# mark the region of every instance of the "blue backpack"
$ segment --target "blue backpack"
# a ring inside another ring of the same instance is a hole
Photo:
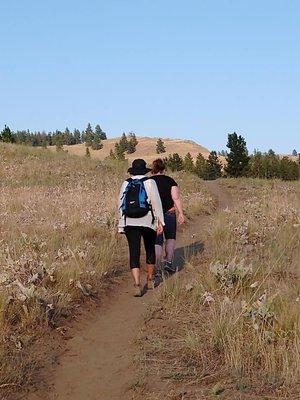
[[[143,217],[147,215],[150,210],[154,221],[154,219],[151,205],[148,201],[148,198],[144,183],[148,178],[146,177],[141,179],[134,179],[130,178],[126,180],[128,183],[123,194],[121,208],[122,212],[125,217],[134,218],[139,218]]]

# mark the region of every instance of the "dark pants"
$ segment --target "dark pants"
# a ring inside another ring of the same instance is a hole
[[[171,239],[176,239],[176,234],[177,224],[176,213],[174,212],[166,212],[164,215],[165,224],[164,228],[164,232],[160,235],[157,236],[156,241],[156,245],[164,246],[163,245],[164,241],[164,237],[166,240]]]
[[[127,226],[125,228],[125,233],[128,243],[129,247],[130,259],[130,268],[140,268],[141,241],[142,236],[143,238],[146,254],[146,263],[151,265],[155,265],[155,249],[156,231],[147,227]]]

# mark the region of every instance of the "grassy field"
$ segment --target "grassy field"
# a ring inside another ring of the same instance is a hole
[[[35,335],[39,336],[48,325],[56,327],[61,317],[71,315],[74,311],[73,306],[85,297],[92,297],[101,287],[101,283],[116,272],[115,253],[117,236],[114,229],[116,221],[115,199],[119,190],[119,185],[124,175],[124,167],[102,165],[89,159],[68,156],[66,153],[54,154],[46,150],[0,144],[0,227],[1,231],[0,254],[0,361],[1,365],[0,380],[0,387],[7,385],[20,385],[35,366],[34,356],[29,356],[27,350],[31,345]]]
[[[120,184],[126,175],[126,164],[109,164],[83,157],[73,156],[64,152],[54,153],[47,150],[4,144],[0,144],[0,227],[1,231],[0,252],[0,390],[9,387],[18,387],[28,380],[39,364],[35,354],[34,345],[41,337],[54,328],[63,332],[63,319],[76,314],[77,305],[86,299],[100,296],[102,287],[107,285],[112,277],[121,271],[127,270],[127,248],[125,249],[125,239],[116,234],[116,207]],[[203,189],[203,184],[197,177],[182,172],[174,175],[183,189],[183,195],[189,218],[200,213],[210,213],[212,205],[211,199]]]
[[[300,391],[300,295],[299,234],[300,230],[299,211],[300,185],[296,183],[269,182],[256,180],[223,180],[221,184],[225,190],[231,192],[233,201],[232,207],[217,214],[213,219],[208,240],[210,249],[205,255],[201,255],[186,266],[185,278],[180,280],[175,277],[166,282],[157,305],[145,327],[146,340],[142,336],[143,374],[152,374],[163,382],[162,387],[173,387],[163,393],[156,394],[149,389],[147,399],[158,399],[162,398],[177,399],[180,393],[186,393],[186,399],[213,399],[217,397],[225,399],[296,399]]]

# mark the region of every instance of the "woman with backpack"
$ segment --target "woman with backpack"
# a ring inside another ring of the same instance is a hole
[[[130,266],[134,281],[134,296],[139,297],[142,295],[140,276],[140,265],[141,239],[143,238],[146,254],[147,278],[147,289],[154,289],[154,281],[153,277],[156,259],[155,250],[156,234],[161,234],[163,230],[164,220],[162,205],[157,186],[153,179],[146,177],[146,174],[152,170],[147,168],[145,160],[139,159],[133,160],[132,167],[127,170],[132,177],[123,182],[120,192],[119,199],[120,220],[119,218],[119,232],[125,234],[128,242],[130,259]]]
[[[163,228],[163,233],[157,236],[156,243],[156,263],[158,275],[160,272],[160,266],[162,258],[164,239],[165,237],[165,243],[166,259],[163,268],[166,271],[172,273],[176,272],[176,268],[173,264],[176,238],[177,222],[181,226],[185,221],[179,187],[174,179],[166,175],[166,168],[162,159],[156,159],[153,163],[152,173],[153,173],[152,179],[156,182],[162,203],[164,215],[165,224]],[[178,214],[178,219],[176,215],[176,209]]]

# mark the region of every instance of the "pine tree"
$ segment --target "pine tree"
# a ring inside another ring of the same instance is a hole
[[[136,151],[136,147],[138,143],[138,141],[135,134],[132,132],[130,132],[128,136],[127,142],[127,146],[126,150],[128,154],[131,154],[135,152]]]
[[[85,136],[85,142],[86,146],[91,146],[94,138],[94,133],[93,131],[90,123],[88,123],[87,128],[86,127],[84,138]]]
[[[166,152],[166,148],[162,139],[160,137],[157,141],[156,146],[156,153],[159,154],[164,153]]]
[[[86,147],[86,151],[85,155],[87,158],[91,158],[91,156],[90,152],[89,147]]]
[[[124,153],[127,151],[128,147],[128,142],[127,137],[125,133],[124,131],[119,142],[119,144]]]
[[[103,145],[101,141],[101,133],[95,131],[94,136],[91,147],[92,147],[93,150],[99,150],[103,148]]]
[[[204,176],[205,166],[205,159],[201,153],[200,152],[197,156],[195,164],[195,173],[201,178],[205,177]]]
[[[125,151],[123,145],[124,147],[124,145],[120,143],[122,142],[119,142],[115,143],[115,150],[114,155],[115,153],[115,158],[118,160],[125,160]]]
[[[0,140],[4,142],[11,143],[15,142],[15,139],[12,132],[8,126],[6,124],[0,135]]]
[[[76,145],[77,144],[81,143],[81,134],[79,130],[75,128],[73,134],[74,140]]]
[[[264,154],[263,161],[263,177],[267,179],[281,178],[280,177],[280,157],[271,149],[267,152],[269,153]]]
[[[107,139],[107,135],[106,134],[101,128],[99,124],[98,123],[95,127],[95,134],[99,136],[100,138],[100,140],[105,140]]]
[[[56,130],[54,134],[53,135],[53,143],[56,147],[57,152],[58,151],[62,151],[63,150],[64,140],[64,134],[60,131]]]
[[[71,145],[77,144],[76,143],[74,136],[70,131],[67,126],[64,133],[64,144]]]
[[[167,166],[172,170],[170,171],[179,171],[183,169],[183,161],[179,154],[178,153],[174,153],[167,158],[166,161]]]
[[[259,178],[263,178],[264,176],[264,161],[263,159],[264,157],[261,152],[260,152],[256,150],[254,151],[254,155],[250,157],[250,175],[253,177]]]
[[[218,158],[216,151],[212,151],[209,155],[208,159],[206,160],[204,170],[204,174],[203,178],[206,180],[214,180],[218,178],[222,175],[222,166]]]
[[[228,141],[227,146],[230,150],[230,151],[226,158],[227,164],[225,170],[229,176],[234,177],[246,176],[248,171],[249,163],[249,159],[248,152],[245,139],[240,135],[239,136],[235,133],[228,135]]]
[[[298,180],[299,178],[299,167],[297,163],[298,162],[293,161],[289,158],[287,157],[283,157],[280,161],[280,175],[281,179],[286,180]]]
[[[193,159],[190,153],[188,152],[184,158],[183,165],[184,170],[188,172],[194,172],[195,167],[194,164]]]

